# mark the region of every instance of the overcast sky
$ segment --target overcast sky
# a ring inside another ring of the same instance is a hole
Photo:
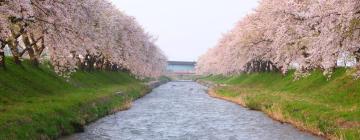
[[[158,38],[157,44],[165,53],[170,60],[185,61],[196,61],[198,57],[206,52],[208,48],[214,47],[223,34],[232,28],[235,24],[238,21],[247,14],[251,12],[258,4],[257,0],[111,0],[120,10],[131,16],[134,16],[137,20],[146,30]]]

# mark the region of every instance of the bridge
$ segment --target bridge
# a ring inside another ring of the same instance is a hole
[[[190,61],[168,61],[167,70],[167,71],[166,75],[174,80],[193,80],[197,77],[198,77],[195,72],[195,70],[196,62]]]

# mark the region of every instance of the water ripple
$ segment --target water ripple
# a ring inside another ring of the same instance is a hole
[[[291,126],[282,124],[271,119],[260,112],[249,110],[232,103],[209,97],[205,92],[206,88],[194,82],[171,82],[161,86],[143,98],[134,102],[133,106],[130,110],[119,112],[113,115],[104,118],[86,127],[85,133],[77,134],[63,139],[66,140],[156,140],[304,140],[321,139],[311,135],[297,130]]]

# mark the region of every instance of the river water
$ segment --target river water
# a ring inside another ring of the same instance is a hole
[[[85,133],[76,134],[63,139],[68,140],[310,140],[321,139],[312,135],[300,131],[289,125],[280,123],[272,120],[262,113],[255,111],[251,111],[238,105],[225,101],[209,97],[205,92],[206,88],[194,82],[170,82],[155,89],[148,95],[134,102],[130,110],[119,112],[99,120],[86,127]]]

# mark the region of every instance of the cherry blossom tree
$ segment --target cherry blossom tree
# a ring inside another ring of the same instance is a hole
[[[323,70],[325,75],[331,75],[332,71],[337,67],[340,59],[349,58],[353,58],[345,55],[352,55],[356,60],[356,64],[359,65],[359,52],[360,1],[356,0],[262,0],[257,8],[253,12],[243,19],[228,33],[221,39],[215,48],[210,50],[200,58],[197,68],[198,73],[203,74],[235,74],[247,72],[281,71],[285,73],[290,69],[295,68],[297,76],[304,76],[314,69],[318,69]]]
[[[21,63],[22,59],[28,59],[35,67],[43,60],[49,60],[54,67],[55,71],[64,77],[77,70],[96,70],[129,71],[140,78],[152,76],[160,76],[165,68],[166,58],[159,48],[155,45],[153,37],[149,34],[136,22],[135,18],[126,15],[109,2],[105,0],[64,0],[60,1],[50,0],[5,0],[0,2],[0,39],[1,43],[0,54],[0,66],[5,66],[4,50],[7,46],[11,51],[12,57],[17,64]]]

